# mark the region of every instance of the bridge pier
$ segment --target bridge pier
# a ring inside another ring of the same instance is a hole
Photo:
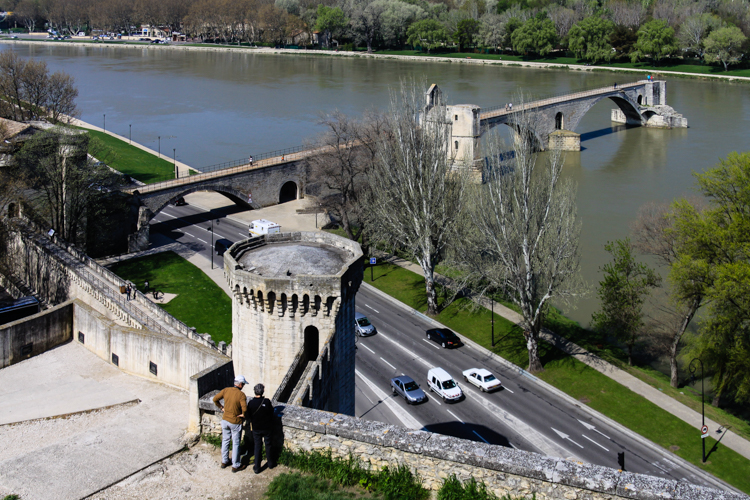
[[[135,233],[128,235],[128,253],[138,252],[146,250],[149,248],[150,238],[150,221],[154,215],[148,207],[144,206],[140,206],[138,209],[138,213]]]

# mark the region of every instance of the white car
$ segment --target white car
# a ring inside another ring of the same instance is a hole
[[[502,383],[488,370],[480,368],[472,368],[467,370],[463,371],[464,380],[471,383],[479,388],[483,392],[490,392],[502,388]]]
[[[443,399],[444,402],[453,402],[460,401],[464,396],[463,392],[456,382],[453,379],[445,370],[439,367],[429,369],[427,378],[430,391],[434,392]]]

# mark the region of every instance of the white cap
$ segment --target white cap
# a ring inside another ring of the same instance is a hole
[[[234,382],[237,383],[247,384],[248,383],[244,376],[243,375],[239,375],[235,377]]]

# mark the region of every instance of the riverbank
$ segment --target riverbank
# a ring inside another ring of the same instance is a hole
[[[277,49],[273,48],[182,43],[174,44],[152,44],[116,41],[58,41],[42,39],[17,39],[1,38],[0,43],[15,44],[21,43],[32,44],[42,43],[47,44],[84,46],[89,47],[112,47],[131,48],[141,50],[177,50],[211,52],[242,51],[268,55],[299,55],[323,57],[363,58],[419,62],[480,65],[484,66],[519,67],[539,69],[565,70],[587,72],[607,72],[644,75],[648,73],[654,76],[672,76],[733,82],[750,82],[750,77],[686,72],[655,68],[634,69],[609,66],[594,66],[578,64],[492,59],[482,59],[469,56],[462,58],[451,56],[422,56],[395,54],[386,54],[349,51],[330,51],[295,49]]]

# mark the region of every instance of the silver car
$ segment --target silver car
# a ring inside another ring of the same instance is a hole
[[[427,400],[427,396],[424,392],[414,380],[406,375],[402,375],[391,379],[391,384],[393,395],[401,395],[405,400],[407,404],[414,404],[423,402]]]
[[[376,334],[377,332],[376,328],[370,322],[366,316],[360,313],[356,312],[355,315],[355,331],[358,336],[368,336]]]

